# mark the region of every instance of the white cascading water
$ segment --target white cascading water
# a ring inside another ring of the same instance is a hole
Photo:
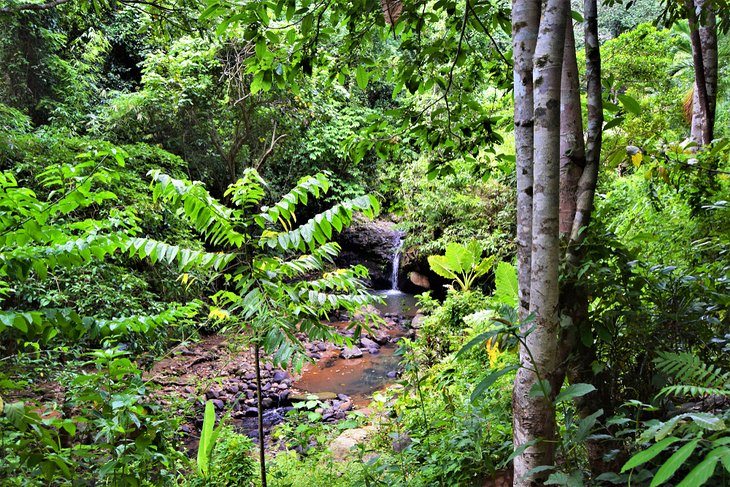
[[[395,291],[399,291],[399,271],[401,256],[401,250],[403,243],[403,235],[399,233],[395,236],[394,252],[392,261],[391,282],[391,290]]]

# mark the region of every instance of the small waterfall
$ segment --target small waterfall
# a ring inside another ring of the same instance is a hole
[[[403,243],[403,233],[397,233],[395,237],[394,246],[394,252],[392,261],[391,282],[391,290],[399,291],[399,287],[398,283],[399,277],[399,272],[401,256],[401,250]]]

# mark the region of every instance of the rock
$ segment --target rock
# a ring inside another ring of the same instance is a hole
[[[386,375],[387,377],[392,379],[397,377],[398,375],[397,371],[388,371]]]
[[[391,285],[391,273],[393,256],[400,239],[401,233],[395,229],[395,225],[391,222],[379,220],[371,221],[361,217],[356,217],[349,228],[345,229],[336,238],[342,249],[336,259],[337,267],[349,267],[356,264],[364,265],[369,271],[371,287],[378,289],[389,289]]]
[[[346,359],[359,358],[363,356],[363,352],[356,346],[353,345],[352,347],[345,347],[342,351],[340,355],[341,357]]]
[[[370,349],[379,349],[379,345],[374,341],[366,337],[362,337],[360,340],[361,345],[365,348]]]
[[[355,313],[352,319],[354,321],[358,321],[363,322],[367,321],[367,315],[375,315],[379,316],[380,314],[379,310],[375,306],[371,305],[363,306],[359,311]]]
[[[348,411],[352,409],[352,405],[353,406],[351,401],[348,401],[341,403],[338,407],[339,410],[344,411]]]
[[[419,273],[415,271],[413,271],[408,274],[408,278],[410,282],[414,285],[418,287],[426,290],[431,289],[431,284],[428,276]]]
[[[283,371],[279,370],[274,372],[272,379],[275,382],[281,382],[286,379],[289,378],[289,374],[285,371]]]
[[[285,390],[289,388],[289,385],[287,383],[283,382],[279,384],[277,388],[280,390]]]
[[[238,393],[239,391],[239,387],[235,384],[231,384],[233,385],[229,385],[226,389],[229,393],[234,394]]]
[[[424,323],[426,318],[423,314],[419,312],[413,318],[411,322],[411,327],[416,329],[420,329],[422,327]]]
[[[346,459],[351,453],[351,449],[360,443],[364,442],[373,430],[372,426],[367,427],[347,430],[330,443],[329,448],[332,454],[332,458],[336,461],[340,462]]]
[[[311,353],[309,356],[314,359],[320,359],[321,357],[322,356],[318,353]]]
[[[344,402],[350,400],[350,397],[344,394],[337,394],[337,399]]]
[[[268,391],[270,390],[272,386],[270,382],[266,382],[266,383],[262,385],[261,390],[264,391]]]
[[[262,399],[262,407],[265,409],[269,409],[273,407],[273,401],[271,398],[267,397]]]
[[[367,352],[372,355],[376,355],[376,354],[380,353],[380,349],[378,348],[369,348],[368,347]]]
[[[399,453],[406,449],[412,442],[412,440],[409,434],[407,432],[403,433],[397,434],[392,441],[391,445],[394,452]]]
[[[244,375],[244,379],[247,380],[255,380],[256,378],[256,374],[253,372],[249,372]]]
[[[216,409],[221,410],[225,407],[225,403],[222,400],[216,399],[212,401],[214,406]]]
[[[257,408],[249,407],[244,411],[244,416],[247,417],[256,417],[258,416],[258,412]]]

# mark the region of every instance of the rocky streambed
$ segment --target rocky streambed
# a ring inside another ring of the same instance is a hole
[[[408,326],[411,320],[403,314],[384,313],[384,324],[369,335],[361,337],[348,347],[320,341],[305,342],[307,354],[314,361],[305,365],[300,374],[274,367],[269,363],[262,364],[262,398],[265,435],[277,424],[285,420],[287,411],[293,408],[294,403],[316,396],[319,403],[318,409],[324,422],[336,422],[346,418],[348,412],[369,402],[369,396],[375,391],[394,381],[398,373],[397,340],[414,332]],[[147,378],[161,387],[158,396],[162,401],[172,404],[169,398],[178,397],[192,405],[192,420],[182,427],[190,449],[195,448],[202,423],[202,413],[205,402],[211,399],[219,416],[229,414],[234,427],[254,438],[258,437],[257,426],[258,415],[253,355],[243,337],[212,336],[198,343],[177,346],[169,355],[154,366]],[[341,335],[352,336],[353,332],[347,329],[349,322],[336,322],[331,325],[337,327]],[[191,416],[191,411],[179,410],[178,414]]]

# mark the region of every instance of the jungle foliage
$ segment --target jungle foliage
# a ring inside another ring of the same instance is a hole
[[[479,485],[491,478],[509,478],[513,449],[511,391],[519,361],[516,350],[533,318],[518,316],[517,278],[514,267],[516,207],[509,4],[500,1],[328,2],[158,2],[82,0],[46,4],[0,3],[0,280],[0,479],[8,485],[255,485],[378,485]],[[539,382],[532,395],[552,397],[558,420],[557,462],[539,467],[550,485],[721,485],[730,479],[730,383],[730,164],[728,34],[718,31],[719,81],[714,143],[700,150],[690,141],[685,102],[694,82],[689,25],[666,18],[655,21],[666,5],[646,0],[626,5],[608,1],[599,17],[603,66],[603,148],[593,218],[579,249],[581,265],[561,263],[560,286],[586,290],[586,325],[576,329],[564,315],[561,328],[576,333],[574,356],[590,352],[587,370],[567,370],[565,384]],[[225,413],[197,400],[161,396],[148,370],[177,347],[214,333],[237,335],[256,352],[258,363],[302,364],[302,337],[348,343],[328,325],[336,317],[356,314],[373,300],[362,283],[364,268],[337,269],[332,262],[340,247],[332,241],[358,212],[374,218],[381,209],[407,233],[403,252],[424,272],[448,286],[419,296],[420,324],[413,338],[400,340],[401,364],[395,386],[374,395],[369,418],[353,413],[336,425],[324,424],[317,399],[301,402],[272,434],[284,451],[267,452],[226,425]],[[327,447],[342,431],[372,423],[369,443],[358,445],[344,462],[334,460]],[[201,449],[194,461],[183,443],[182,424],[203,417]]]

